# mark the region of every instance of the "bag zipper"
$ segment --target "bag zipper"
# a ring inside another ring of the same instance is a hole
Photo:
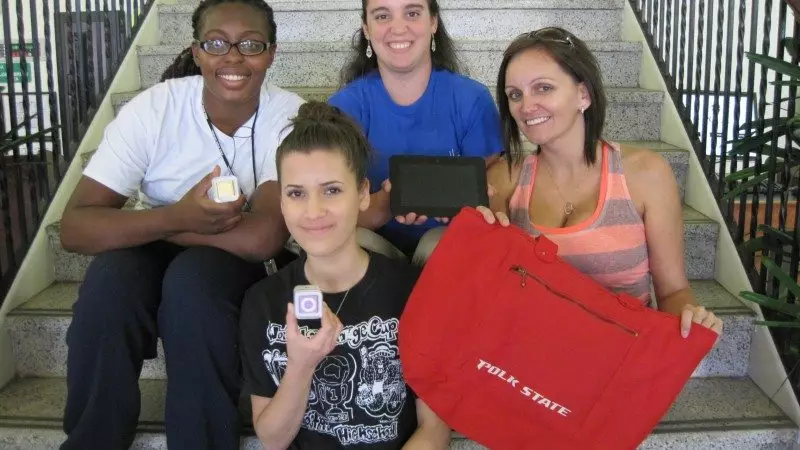
[[[555,289],[539,277],[526,270],[523,266],[517,265],[512,265],[510,270],[521,276],[520,286],[525,287],[527,278],[529,277],[543,286],[557,296],[579,307],[594,317],[609,324],[613,325],[623,331],[635,337],[638,337],[638,332],[616,321],[615,320],[595,311],[582,303]]]

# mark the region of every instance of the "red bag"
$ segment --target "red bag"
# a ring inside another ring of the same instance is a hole
[[[646,308],[639,300],[624,294],[615,295],[556,256],[557,245],[543,237],[534,238],[518,228],[487,224],[477,211],[466,207],[454,218],[425,267],[403,313],[399,327],[399,345],[405,381],[451,428],[492,449],[617,449],[634,448],[643,441],[667,411],[692,373],[718,337],[712,330],[694,324],[688,339],[680,337],[678,317]]]

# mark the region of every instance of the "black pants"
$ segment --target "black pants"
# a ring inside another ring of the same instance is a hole
[[[67,395],[63,429],[69,435],[61,449],[128,449],[133,442],[140,409],[139,377],[144,359],[155,358],[158,336],[163,340],[168,376],[165,420],[169,450],[192,449],[238,449],[241,421],[237,406],[241,385],[238,339],[238,316],[244,290],[266,275],[263,264],[250,263],[225,251],[209,247],[185,248],[160,241],[138,247],[112,251],[97,256],[88,269],[74,308],[74,316],[67,335],[68,352]]]

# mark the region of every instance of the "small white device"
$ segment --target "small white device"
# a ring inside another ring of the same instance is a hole
[[[321,319],[323,308],[323,294],[319,287],[312,285],[299,285],[294,287],[294,309],[296,318],[300,320],[313,319]]]
[[[220,176],[212,179],[211,198],[218,203],[223,203],[235,201],[239,198],[240,192],[237,178],[234,176]]]

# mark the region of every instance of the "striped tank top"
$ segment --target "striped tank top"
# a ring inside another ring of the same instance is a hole
[[[529,155],[524,161],[518,184],[510,201],[510,221],[535,236],[542,234],[558,245],[558,254],[565,261],[592,278],[613,292],[624,292],[638,298],[646,305],[650,305],[650,286],[651,280],[644,224],[639,215],[629,193],[623,171],[620,149],[616,143],[604,143],[602,150],[602,169],[600,193],[597,206],[591,217],[580,223],[563,228],[535,226],[530,218],[529,207],[537,169],[537,155]]]

